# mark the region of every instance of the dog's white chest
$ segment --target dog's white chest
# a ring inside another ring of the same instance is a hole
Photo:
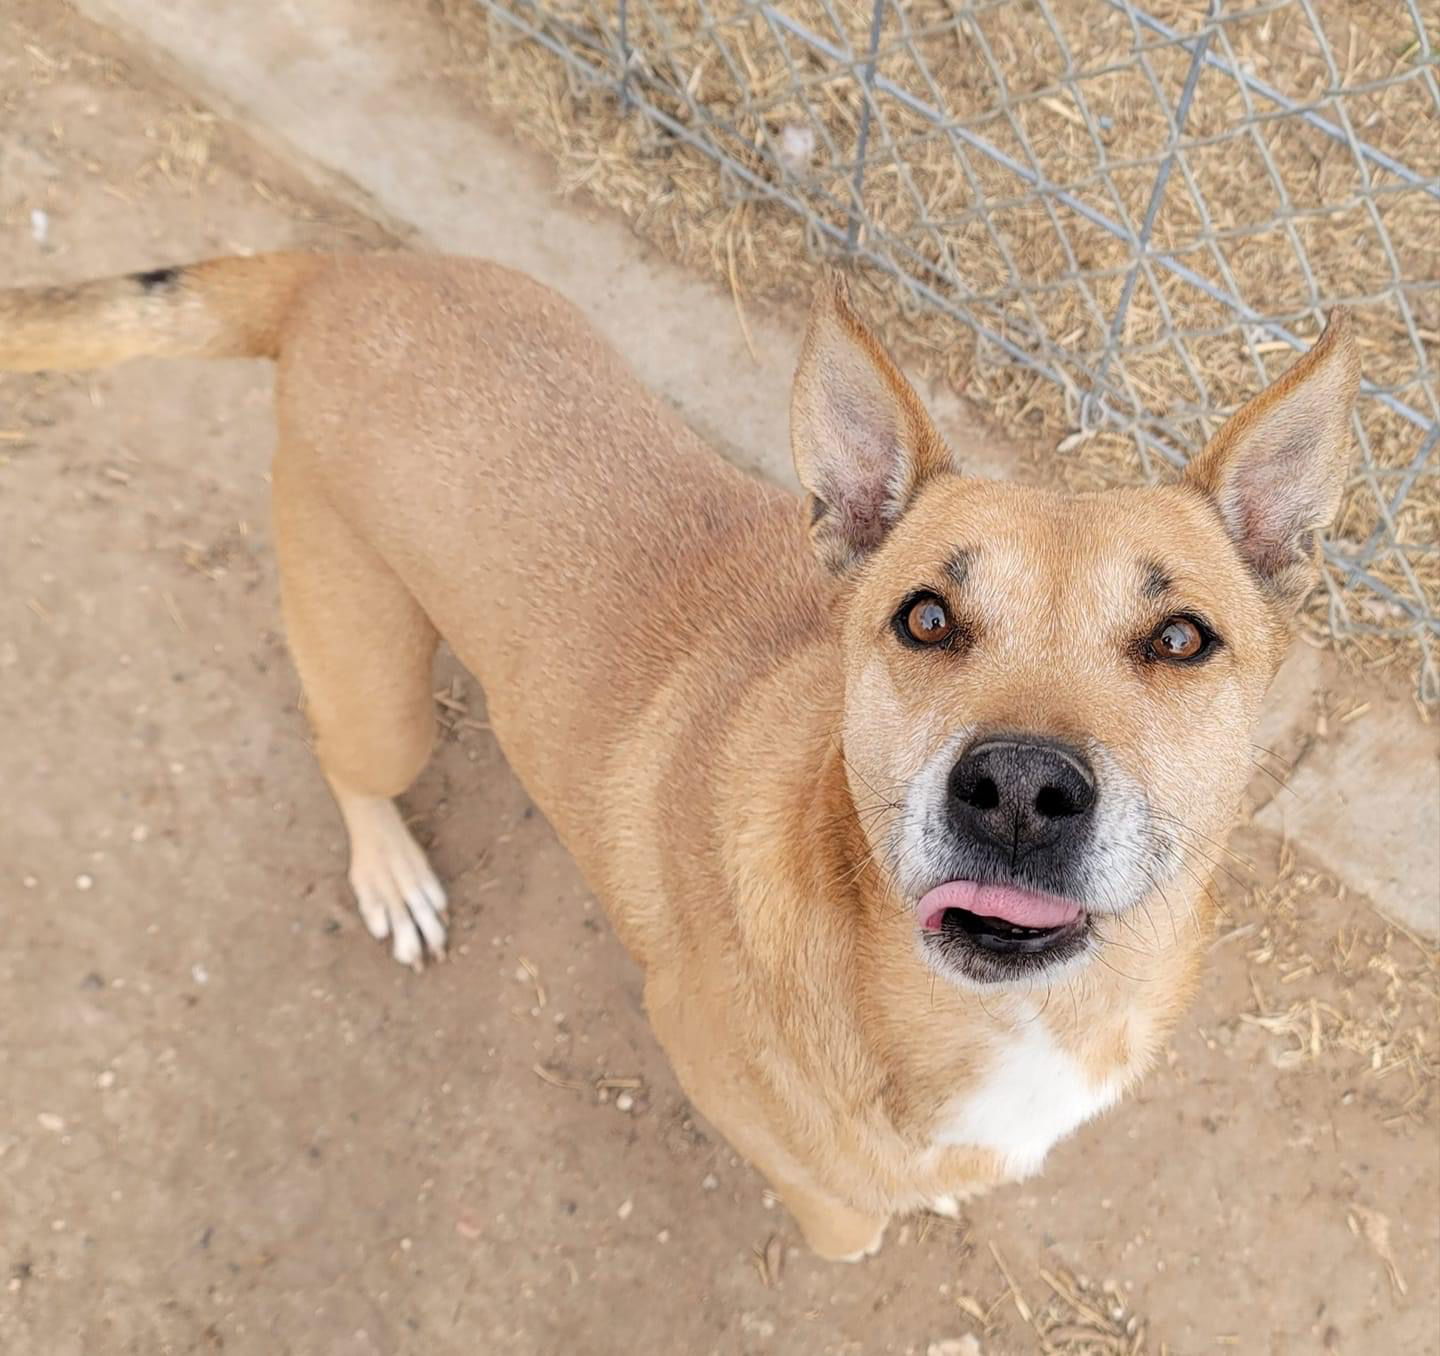
[[[1033,1020],[1018,1029],[996,1053],[981,1079],[951,1100],[943,1111],[935,1135],[936,1146],[965,1146],[990,1150],[999,1156],[1009,1177],[1026,1177],[1038,1171],[1052,1145],[1114,1102],[1121,1090],[1121,1078],[1093,1081],[1074,1058],[1058,1046],[1042,1023]]]

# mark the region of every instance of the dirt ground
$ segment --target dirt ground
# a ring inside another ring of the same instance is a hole
[[[691,1115],[644,1023],[637,976],[562,849],[498,757],[474,685],[448,663],[436,681],[446,736],[408,804],[452,893],[453,961],[416,977],[365,936],[344,889],[344,835],[311,760],[279,624],[266,502],[269,377],[263,366],[138,365],[92,377],[0,378],[0,1099],[0,1351],[26,1356],[180,1353],[848,1353],[1427,1353],[1440,1351],[1440,1147],[1437,1143],[1435,957],[1272,837],[1242,827],[1217,887],[1227,909],[1206,985],[1166,1060],[1137,1096],[1055,1151],[1043,1176],[973,1204],[962,1221],[915,1220],[893,1230],[881,1257],[853,1269],[813,1261],[756,1176]],[[49,0],[0,0],[0,280],[48,281],[243,248],[393,245],[382,229],[325,199],[238,129],[180,97],[134,52]],[[1324,722],[1360,709],[1359,694],[1333,677]]]

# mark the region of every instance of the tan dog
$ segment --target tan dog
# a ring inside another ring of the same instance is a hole
[[[1312,351],[1223,427],[1178,485],[1073,497],[962,477],[913,392],[833,283],[817,299],[794,385],[793,446],[806,504],[729,467],[653,397],[569,304],[529,279],[484,263],[429,258],[278,256],[218,261],[79,286],[0,293],[0,368],[75,368],[146,355],[256,355],[279,361],[275,515],[284,610],[324,769],[351,835],[351,880],[366,924],[407,964],[443,950],[445,894],[392,804],[425,763],[432,737],[431,660],[442,635],[485,687],[491,724],[511,764],[576,858],[644,972],[653,1026],[695,1105],[767,1176],[822,1256],[853,1259],[878,1247],[887,1220],[1036,1170],[1054,1141],[1109,1104],[1149,1066],[1194,982],[1209,915],[1205,879],[1252,764],[1250,734],[1344,481],[1359,364],[1347,317],[1338,313]]]

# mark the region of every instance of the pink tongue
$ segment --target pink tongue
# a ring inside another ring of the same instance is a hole
[[[925,931],[939,931],[944,911],[951,908],[962,909],[980,916],[999,919],[1015,926],[1039,929],[1057,928],[1075,921],[1082,912],[1081,906],[1073,900],[1031,892],[1016,888],[965,881],[953,881],[931,889],[919,902],[919,912]]]

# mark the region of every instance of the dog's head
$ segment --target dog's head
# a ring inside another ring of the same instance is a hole
[[[910,908],[926,960],[946,976],[981,985],[1054,971],[1115,941],[1139,906],[1150,914],[1144,937],[1172,935],[1191,920],[1175,916],[1202,887],[1254,760],[1251,738],[1263,694],[1287,648],[1293,611],[1315,578],[1316,533],[1334,517],[1345,477],[1359,362],[1347,315],[1337,313],[1314,348],[1278,381],[1230,418],[1177,485],[1070,496],[961,476],[913,390],[856,315],[838,279],[820,290],[793,389],[792,438],[816,550],[840,579],[846,682],[843,751],[858,820],[892,887]]]

